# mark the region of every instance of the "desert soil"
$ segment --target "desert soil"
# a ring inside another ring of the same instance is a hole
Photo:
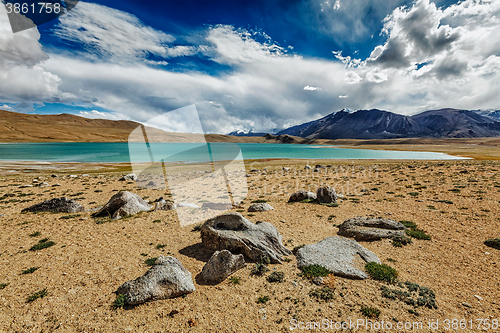
[[[90,209],[102,206],[119,190],[128,190],[150,200],[169,195],[165,190],[142,189],[133,182],[119,182],[119,178],[129,170],[127,166],[110,166],[71,165],[69,169],[47,165],[24,172],[9,172],[7,167],[0,172],[0,284],[7,284],[0,292],[0,332],[284,332],[290,330],[290,320],[312,322],[326,319],[339,322],[359,319],[392,323],[423,322],[422,332],[429,331],[427,322],[440,320],[440,329],[431,332],[444,332],[445,319],[474,320],[474,328],[460,331],[478,331],[476,319],[500,319],[500,251],[484,246],[484,239],[500,238],[500,161],[409,161],[395,162],[373,161],[310,161],[332,166],[319,172],[305,172],[305,161],[264,161],[247,163],[247,170],[268,168],[266,176],[257,171],[248,178],[249,194],[237,211],[252,221],[267,221],[276,226],[283,237],[283,243],[290,249],[303,244],[311,244],[337,234],[339,224],[350,217],[370,215],[415,222],[431,236],[432,240],[416,240],[403,247],[394,247],[389,240],[360,243],[378,255],[382,262],[397,269],[400,281],[409,281],[431,288],[436,294],[437,309],[410,306],[400,301],[381,297],[381,287],[387,284],[372,279],[354,280],[335,277],[334,299],[327,301],[314,299],[308,293],[318,287],[299,274],[293,254],[286,263],[269,265],[270,271],[284,271],[285,282],[269,283],[265,277],[251,276],[252,264],[232,275],[242,279],[235,285],[228,279],[216,286],[201,284],[196,278],[211,254],[201,243],[199,231],[193,231],[193,225],[181,227],[175,211],[146,212],[121,220],[97,224],[89,211],[77,214],[49,213],[21,213],[22,209],[51,198],[68,196]],[[145,303],[139,306],[113,310],[114,292],[120,285],[145,273],[149,269],[144,260],[162,255],[175,255],[192,274],[197,291],[184,297]],[[286,203],[290,194],[297,189],[315,190],[320,184],[328,184],[344,195],[336,208],[310,203]],[[247,209],[255,200],[265,200],[276,209],[267,212],[248,213]],[[42,238],[49,238],[56,245],[39,251],[28,250]],[[361,312],[362,306],[380,309],[380,318],[367,318]],[[29,295],[47,289],[47,296],[27,303]],[[49,182],[49,187],[22,187],[36,184],[35,180]],[[40,267],[31,274],[20,274],[29,267]],[[260,305],[256,299],[268,295],[269,301]],[[67,177],[69,173],[79,175],[76,179]],[[282,171],[283,165],[292,168],[287,172]]]

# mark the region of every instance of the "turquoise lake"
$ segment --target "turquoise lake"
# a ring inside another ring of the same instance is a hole
[[[305,159],[309,160],[320,159],[396,159],[419,160],[445,160],[462,158],[439,153],[429,152],[391,151],[357,149],[353,149],[319,146],[286,144],[230,143],[212,143],[208,144],[186,143],[154,143],[147,145],[140,143],[17,143],[13,144],[0,144],[0,160],[71,162],[112,162],[116,163],[129,162],[146,162],[163,160],[167,162],[188,162],[221,161],[237,159]]]

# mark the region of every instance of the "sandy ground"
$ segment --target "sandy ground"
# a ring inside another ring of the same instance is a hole
[[[254,173],[248,179],[249,193],[238,211],[253,222],[261,220],[274,224],[283,236],[284,244],[291,249],[298,245],[315,243],[338,232],[337,226],[347,218],[370,215],[413,221],[433,237],[430,241],[418,240],[401,248],[394,247],[389,240],[360,243],[376,253],[383,262],[397,269],[400,281],[411,281],[435,290],[438,309],[415,308],[399,301],[382,298],[380,288],[385,284],[371,279],[361,281],[335,277],[335,299],[319,302],[308,294],[318,287],[299,275],[294,255],[281,265],[270,265],[269,269],[285,272],[284,283],[269,283],[265,277],[250,276],[251,264],[232,275],[242,278],[239,285],[227,280],[215,286],[199,284],[196,277],[212,253],[202,246],[199,233],[191,226],[181,227],[175,211],[160,211],[144,213],[126,219],[100,224],[90,217],[91,211],[74,216],[53,213],[21,214],[23,208],[51,198],[67,196],[92,209],[105,204],[116,191],[129,190],[151,201],[167,194],[165,189],[142,189],[132,182],[118,182],[119,177],[127,172],[127,165],[72,165],[68,168],[49,165],[34,168],[28,173],[10,173],[8,167],[1,169],[0,184],[0,284],[8,284],[0,293],[0,332],[283,332],[291,330],[290,320],[312,322],[327,319],[334,322],[368,320],[361,312],[362,305],[380,309],[379,322],[424,323],[419,332],[445,332],[446,319],[468,320],[464,332],[480,331],[477,319],[500,320],[500,251],[484,246],[483,241],[489,238],[500,238],[500,161],[435,161],[437,162],[321,161],[332,166],[319,173],[304,172],[305,161],[267,161],[247,163],[247,170],[268,168],[267,174]],[[174,255],[192,273],[197,291],[184,297],[147,303],[138,306],[115,310],[111,308],[118,286],[145,273],[148,269],[143,260],[162,255]],[[287,204],[288,196],[297,189],[314,189],[321,184],[329,184],[345,196],[336,208],[307,203]],[[254,200],[265,200],[274,207],[273,211],[249,214],[246,210]],[[48,238],[56,243],[53,247],[34,252],[28,249],[43,238]],[[49,295],[28,304],[26,297],[45,288]],[[51,187],[21,187],[35,180],[48,182]],[[429,330],[428,323],[439,319],[439,330]],[[29,267],[41,267],[32,274],[20,274]],[[262,295],[271,299],[265,304],[256,303]],[[283,173],[282,166],[290,167],[291,171]],[[69,178],[68,174],[78,175],[77,179]],[[60,174],[58,178],[51,178],[52,173]],[[367,331],[362,327],[350,331]]]

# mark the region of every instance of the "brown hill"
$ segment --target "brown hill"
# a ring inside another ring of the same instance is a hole
[[[0,110],[0,141],[5,143],[14,142],[127,142],[131,133],[142,124],[137,122],[121,120],[91,119],[69,114],[51,115],[26,114]],[[155,128],[147,127],[148,138],[150,142],[195,142],[206,141],[210,142],[261,143],[310,143],[309,140],[297,137],[286,136],[254,137],[242,137],[213,134],[204,135],[167,132]],[[142,140],[140,132],[137,139]]]

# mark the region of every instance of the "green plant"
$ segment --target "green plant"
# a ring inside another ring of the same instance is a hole
[[[0,290],[4,289],[10,284],[8,283],[4,284],[0,284]]]
[[[365,269],[370,276],[371,277],[376,280],[392,283],[397,279],[398,273],[395,269],[385,264],[378,264],[374,262],[370,262],[365,265]]]
[[[47,240],[49,239],[47,238],[40,240],[38,244],[36,244],[29,249],[31,251],[35,251],[44,249],[52,246],[55,245],[55,242]]]
[[[125,295],[120,294],[119,293],[113,303],[112,308],[115,310],[119,308],[123,308],[126,304],[126,302]]]
[[[269,296],[261,296],[257,299],[257,303],[260,304],[264,304],[270,300]]]
[[[32,267],[27,269],[22,271],[21,274],[29,274],[33,273],[41,267]]]
[[[407,235],[413,238],[421,240],[430,240],[431,238],[426,232],[417,228],[413,229],[407,229],[406,232]]]
[[[36,232],[35,232],[29,235],[31,237],[37,237],[41,235],[42,234],[38,231]]]
[[[410,228],[416,228],[417,226],[417,224],[411,221],[407,221],[403,220],[399,222],[405,226],[405,227]]]
[[[162,244],[157,244],[156,247],[156,249],[161,249],[167,246],[168,245]]]
[[[485,245],[492,248],[499,249],[500,251],[500,239],[496,238],[498,239],[489,239],[485,241],[484,242]]]
[[[151,257],[153,258],[149,258],[144,261],[146,265],[151,266],[153,266],[157,259],[157,257]]]
[[[317,264],[313,264],[315,265],[309,265],[302,268],[302,274],[306,277],[308,278],[323,277],[327,276],[332,273],[327,269]]]
[[[333,289],[326,287],[321,287],[323,288],[318,288],[310,291],[309,294],[310,297],[312,297],[326,301],[328,301],[334,298],[335,297]]]
[[[407,281],[403,283],[399,282],[397,286],[402,289],[391,289],[385,286],[381,286],[382,296],[383,297],[393,300],[398,300],[402,301],[407,304],[415,307],[422,306],[432,309],[438,309],[435,300],[435,293],[430,289],[426,287],[419,286],[418,284]]]
[[[411,238],[404,236],[394,236],[392,239],[392,245],[396,247],[402,247],[403,245],[407,245],[412,243],[412,242]]]
[[[251,275],[256,275],[261,276],[270,270],[267,267],[268,264],[270,264],[270,258],[267,256],[261,255],[259,258],[259,259],[251,271]]]
[[[44,288],[44,289],[34,293],[35,294],[30,295],[27,299],[27,303],[33,302],[34,301],[40,298],[43,298],[48,295],[47,289]]]
[[[162,221],[158,219],[155,220],[153,220],[153,223],[159,223]]]
[[[361,308],[361,312],[364,316],[372,318],[378,318],[380,315],[380,310],[379,310],[376,308],[372,307],[368,307],[362,306]]]
[[[234,285],[239,284],[240,284],[241,280],[241,277],[236,277],[237,276],[233,277],[229,277],[229,279],[230,283]]]
[[[411,196],[417,196],[421,193],[415,192],[414,192],[407,193]]]
[[[280,271],[278,271],[270,274],[267,278],[268,282],[273,283],[273,282],[277,282],[280,283],[284,281],[284,273]]]
[[[141,253],[140,255],[145,257],[149,255],[146,253]]]
[[[252,203],[267,203],[267,200],[259,199],[258,200],[254,200],[250,202]]]
[[[299,202],[303,203],[313,203],[316,201],[313,199],[305,199]]]
[[[410,237],[415,238],[421,240],[430,240],[432,236],[427,235],[426,232],[418,228],[417,224],[413,222],[409,221],[400,221],[405,227],[410,228],[406,230],[406,234]]]

